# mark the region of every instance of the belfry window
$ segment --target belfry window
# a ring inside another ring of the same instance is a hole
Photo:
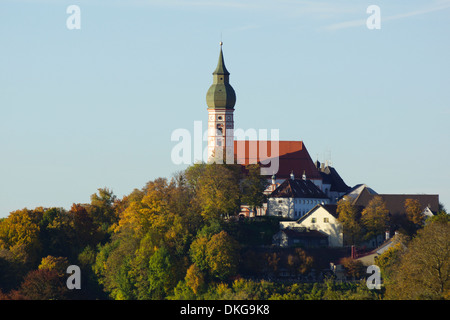
[[[223,124],[217,124],[217,135],[224,135]]]

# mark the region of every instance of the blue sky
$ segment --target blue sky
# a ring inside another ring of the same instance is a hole
[[[120,198],[157,177],[170,177],[174,172],[186,168],[171,163],[171,151],[176,143],[171,141],[171,133],[178,128],[193,130],[194,121],[203,121],[206,129],[207,114],[205,98],[217,61],[220,39],[224,42],[223,51],[231,82],[236,92],[235,128],[279,129],[281,140],[303,140],[313,160],[330,161],[349,185],[365,183],[380,193],[418,193],[439,194],[441,202],[450,210],[450,170],[445,163],[450,156],[450,60],[450,1],[286,1],[251,0],[247,1],[135,0],[126,1],[0,0],[0,217],[23,207],[52,206],[70,208],[72,203],[87,203],[97,188],[108,187]],[[81,30],[69,30],[66,26],[68,5],[78,5],[81,10]],[[381,10],[381,30],[369,30],[366,25],[368,5],[378,5]]]

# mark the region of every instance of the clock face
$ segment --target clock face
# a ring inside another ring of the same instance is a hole
[[[227,121],[231,121],[232,119],[232,117],[231,116],[227,116]]]
[[[212,120],[210,121],[214,120],[214,116],[212,115],[210,115],[209,118],[209,120]]]

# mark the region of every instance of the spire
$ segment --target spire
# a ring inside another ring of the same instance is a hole
[[[223,44],[222,40],[220,43],[220,51],[218,63],[217,67],[213,73],[213,75],[228,75],[230,74],[226,68],[225,65],[224,61],[222,48]]]
[[[236,98],[235,91],[229,83],[229,73],[225,66],[222,49],[223,42],[220,42],[220,51],[218,64],[216,68],[213,73],[213,83],[210,87],[207,93],[206,98],[208,109],[226,109],[233,110],[236,102]]]

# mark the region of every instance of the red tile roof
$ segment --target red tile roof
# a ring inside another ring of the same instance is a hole
[[[278,172],[274,172],[277,179],[288,179],[292,171],[297,178],[301,178],[304,171],[308,179],[315,179],[322,180],[321,176],[302,141],[278,141],[278,145],[279,167]],[[263,162],[262,166],[270,166],[270,160],[277,156],[277,146],[275,141],[260,141],[234,140],[234,152],[237,163],[245,165]],[[275,149],[274,154],[272,154],[272,147]]]

